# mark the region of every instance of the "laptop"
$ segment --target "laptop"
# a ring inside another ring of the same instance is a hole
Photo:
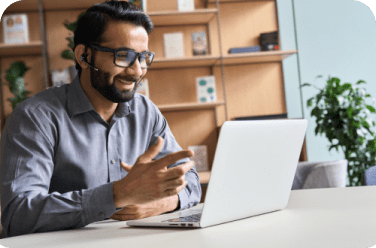
[[[307,120],[297,119],[284,119],[282,120],[229,121],[223,124],[218,141],[206,195],[205,202],[188,209],[137,220],[127,221],[128,226],[137,226],[201,228],[233,221],[283,209],[287,206],[307,126]]]

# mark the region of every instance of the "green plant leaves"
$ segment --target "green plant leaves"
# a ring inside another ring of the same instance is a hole
[[[6,77],[5,77],[9,84],[9,88],[12,93],[16,96],[8,99],[12,104],[13,109],[20,103],[26,99],[27,99],[27,95],[31,93],[30,92],[26,90],[25,85],[23,78],[24,75],[29,68],[26,67],[25,63],[17,61],[18,62],[13,62],[10,68],[5,72],[7,73]]]
[[[63,59],[74,60],[75,62],[75,58],[73,50],[74,48],[75,47],[74,40],[74,34],[72,33],[71,36],[65,39],[69,41],[68,45],[72,50],[72,51],[67,50],[63,51],[61,55]],[[73,22],[65,21],[64,24],[65,27],[72,32],[74,32],[76,30],[78,21],[83,15],[84,17],[85,12],[82,12],[78,17],[76,21]]]
[[[376,113],[376,109],[374,107],[370,105],[366,105],[366,108],[372,113]]]
[[[334,77],[329,77],[326,81],[325,87],[321,89],[308,83],[303,84],[301,87],[313,87],[319,90],[315,96],[307,100],[307,107],[312,108],[311,116],[316,118],[315,135],[324,134],[331,144],[329,150],[335,149],[338,151],[340,147],[344,151],[345,156],[348,161],[348,170],[349,186],[362,185],[364,171],[370,167],[376,164],[376,136],[375,132],[376,122],[368,115],[371,113],[376,113],[375,107],[367,103],[366,99],[372,96],[367,93],[365,88],[358,88],[358,85],[366,84],[365,80],[360,80],[354,85],[350,83],[341,83],[341,79]],[[319,75],[317,78],[323,77]]]

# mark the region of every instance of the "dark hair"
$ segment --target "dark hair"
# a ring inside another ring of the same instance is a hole
[[[92,5],[78,21],[76,30],[74,32],[74,42],[75,46],[73,50],[74,51],[77,45],[82,44],[88,47],[90,43],[95,43],[100,44],[102,41],[102,34],[104,33],[109,22],[113,21],[120,22],[127,22],[135,25],[144,27],[148,35],[152,31],[154,26],[149,16],[135,5],[131,3],[123,1],[111,0],[103,3]],[[80,65],[76,61],[76,68],[80,77],[82,69]]]

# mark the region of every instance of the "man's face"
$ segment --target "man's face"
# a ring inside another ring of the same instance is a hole
[[[125,68],[119,67],[114,64],[114,54],[109,52],[104,52],[96,50],[94,56],[91,57],[91,62],[99,71],[90,68],[91,85],[108,100],[116,103],[130,101],[135,94],[138,82],[143,78],[146,73],[147,69],[141,69],[138,59],[131,67]],[[106,30],[102,35],[102,39],[103,41],[100,46],[114,49],[123,48],[131,49],[137,52],[143,52],[148,51],[148,36],[146,31],[143,27],[123,22],[109,22]]]

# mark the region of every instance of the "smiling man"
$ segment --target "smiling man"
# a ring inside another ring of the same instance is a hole
[[[108,218],[119,220],[127,220],[148,217],[175,210],[188,208],[198,203],[201,197],[201,190],[197,173],[192,162],[187,158],[193,155],[192,150],[182,150],[174,138],[165,119],[156,106],[148,99],[136,92],[137,85],[145,75],[154,57],[154,53],[148,51],[148,35],[154,27],[149,17],[132,4],[121,1],[111,1],[92,6],[79,21],[75,33],[75,56],[77,63],[78,76],[70,84],[51,88],[33,96],[18,106],[9,117],[1,136],[1,194],[3,237],[9,237],[29,233],[78,228],[82,227],[90,223]]]

